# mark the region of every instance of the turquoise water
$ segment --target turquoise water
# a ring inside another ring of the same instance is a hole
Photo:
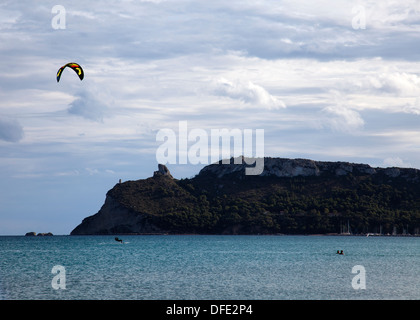
[[[400,237],[289,236],[201,236],[195,235],[157,236],[120,236],[125,244],[116,243],[113,236],[72,236],[30,237],[0,236],[0,299],[145,299],[149,300],[170,299],[329,299],[420,299],[420,238]],[[362,265],[365,269],[366,289],[355,290],[352,286],[352,278],[358,275],[352,273],[352,267]],[[52,281],[55,276],[51,271],[56,264],[65,267],[65,289],[53,289]],[[346,255],[337,255],[335,251],[343,249]]]

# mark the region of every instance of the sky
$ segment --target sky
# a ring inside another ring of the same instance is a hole
[[[170,129],[179,137],[179,123],[187,121],[189,131],[196,129],[210,133],[212,129],[264,130],[264,156],[364,163],[377,167],[420,167],[420,2],[416,0],[348,1],[341,0],[307,1],[230,0],[194,1],[187,0],[99,1],[4,1],[0,1],[0,58],[3,63],[0,78],[0,235],[22,235],[29,231],[68,234],[86,217],[96,213],[104,202],[106,193],[121,179],[125,181],[150,178],[159,165],[155,155],[163,142],[156,137],[162,129]],[[167,164],[173,176],[178,179],[192,177],[207,164],[190,162]],[[56,80],[57,69],[68,62],[77,62],[84,68],[85,77],[82,82],[71,69],[64,70],[59,84]]]

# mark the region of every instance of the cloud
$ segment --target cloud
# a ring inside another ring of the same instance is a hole
[[[285,103],[272,95],[265,89],[261,86],[257,85],[250,81],[241,81],[243,80],[230,81],[224,78],[220,78],[214,83],[213,88],[214,86],[213,92],[215,95],[228,97],[232,99],[238,100],[244,103],[249,105],[261,107],[271,110],[273,109],[286,108]]]
[[[368,77],[368,81],[365,86],[372,88],[381,92],[390,93],[395,93],[401,96],[415,96],[420,94],[420,79],[417,75],[404,72],[390,72],[386,73],[381,73],[377,75],[371,76]]]
[[[390,157],[385,159],[384,158],[383,164],[388,167],[397,167],[404,168],[402,167],[410,168],[413,166],[409,163],[405,163],[400,157]]]
[[[58,172],[53,175],[60,177],[75,176],[79,176],[80,174],[81,173],[77,170],[69,170],[71,171],[68,171]]]
[[[349,132],[359,129],[364,126],[364,121],[358,112],[354,111],[349,108],[344,106],[337,105],[335,106],[329,106],[322,109],[322,113],[326,115],[325,119],[323,119],[325,124],[333,129],[334,131]]]
[[[79,116],[97,122],[102,122],[104,116],[108,110],[108,104],[97,97],[97,96],[86,90],[78,93],[78,98],[73,101],[73,102],[69,104],[69,108],[67,109],[68,113]]]
[[[420,98],[416,98],[415,102],[412,104],[406,104],[404,108],[403,109],[404,112],[407,113],[411,114],[420,115]]]
[[[1,119],[0,117],[0,140],[3,140],[9,142],[17,142],[21,140],[24,136],[24,132],[22,127],[18,121],[17,120],[9,119]]]

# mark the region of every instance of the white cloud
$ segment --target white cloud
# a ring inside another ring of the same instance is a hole
[[[398,94],[401,96],[416,96],[420,94],[420,77],[416,75],[405,72],[390,72],[388,73],[381,73],[377,75],[372,75],[368,77],[368,81],[366,85],[381,92]]]
[[[260,86],[250,81],[246,81],[240,80],[230,81],[224,78],[220,78],[215,82],[213,91],[215,95],[224,96],[240,101],[251,106],[262,107],[271,110],[273,109],[286,108],[286,106],[284,102],[270,94],[267,90]]]
[[[329,106],[322,109],[322,112],[327,116],[323,120],[325,124],[331,128],[336,131],[348,132],[349,133],[359,129],[363,127],[364,121],[359,113],[349,108],[344,106],[337,105],[335,106]]]
[[[85,168],[85,169],[88,173],[90,176],[94,175],[99,173],[99,170],[95,168],[94,169],[90,168]]]
[[[387,167],[396,167],[405,168],[403,167],[409,168],[413,166],[409,163],[404,162],[400,157],[390,157],[385,159],[384,158],[383,165]]]
[[[392,0],[386,0],[382,1],[366,1],[366,6],[368,19],[368,23],[374,28],[386,29],[391,28],[395,29],[396,27],[415,28],[419,20],[420,6],[417,0],[394,1]]]
[[[77,176],[81,175],[80,174],[79,170],[71,170],[69,171],[58,172],[53,175],[60,177]]]
[[[415,103],[410,104],[406,104],[403,109],[404,112],[407,113],[418,115],[420,115],[420,98],[416,98],[414,102]]]

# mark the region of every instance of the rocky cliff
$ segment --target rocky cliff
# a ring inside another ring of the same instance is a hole
[[[194,178],[177,180],[173,178],[166,166],[159,164],[158,169],[151,178],[120,183],[107,192],[104,206],[94,215],[86,218],[71,233],[72,235],[105,234],[197,233],[316,233],[339,232],[343,223],[350,221],[351,228],[358,232],[374,232],[377,228],[391,232],[405,229],[415,233],[420,227],[420,171],[416,169],[398,168],[373,168],[368,165],[343,162],[326,162],[300,159],[264,158],[264,169],[259,176],[246,176],[245,170],[250,162],[239,159],[216,163],[205,167]]]
[[[340,176],[346,175],[350,173],[357,175],[373,175],[377,173],[381,173],[394,178],[402,175],[406,180],[418,181],[419,177],[419,170],[415,169],[399,168],[373,168],[366,164],[358,164],[346,162],[334,162],[316,161],[304,159],[271,158],[267,157],[264,160],[264,169],[260,176],[293,177],[301,176],[305,177],[327,175],[325,174]],[[235,161],[235,159],[231,159],[230,164],[222,164],[222,160],[218,163],[207,166],[200,171],[199,175],[210,173],[220,178],[226,175],[238,172],[242,174],[248,165],[246,161]],[[239,164],[233,164],[236,162],[242,162]]]

